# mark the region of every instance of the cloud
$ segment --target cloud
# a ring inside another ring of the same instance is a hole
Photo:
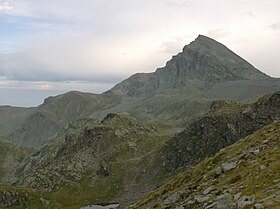
[[[117,82],[137,72],[146,72],[153,71],[167,60],[162,59],[163,55],[158,54],[156,45],[150,45],[149,41],[146,42],[136,37],[128,41],[124,42],[122,36],[116,36],[114,33],[114,38],[81,35],[58,40],[45,42],[40,41],[32,43],[32,46],[27,51],[9,54],[0,56],[0,75],[6,76],[9,80],[36,81],[89,81],[102,83],[107,82]]]
[[[271,17],[279,17],[278,7],[279,1],[273,1],[264,8],[260,6],[264,3],[259,0],[242,4],[243,0],[231,1],[214,0],[210,2],[203,0],[194,1],[190,0],[122,0],[118,1],[106,0],[99,1],[83,0],[83,3],[75,0],[50,0],[46,1],[30,0],[11,0],[12,4],[5,4],[12,8],[7,14],[1,15],[0,26],[0,40],[7,43],[0,43],[1,52],[5,51],[6,55],[0,57],[0,75],[6,76],[8,79],[36,81],[47,80],[45,81],[89,80],[95,82],[116,82],[136,72],[150,72],[163,65],[169,59],[171,54],[175,54],[182,50],[183,46],[187,44],[199,34],[205,34],[216,39],[224,38],[234,50],[245,51],[240,42],[234,41],[245,37],[251,40],[264,40],[269,36],[263,29],[263,22]],[[252,18],[245,14],[249,11],[253,11],[257,18]],[[271,27],[277,29],[279,25],[275,24]],[[18,49],[25,52],[15,53]],[[259,41],[254,45],[259,46]],[[251,45],[245,47],[250,49]]]
[[[218,28],[216,29],[212,29],[207,31],[206,34],[206,35],[211,37],[215,39],[217,39],[229,36],[230,34],[229,32],[222,28]]]
[[[41,90],[49,90],[53,87],[51,85],[46,83],[47,84],[41,84],[40,87]]]
[[[280,21],[275,23],[271,25],[270,24],[270,28],[274,30],[280,30]]]
[[[172,55],[179,53],[181,50],[182,52],[183,47],[191,41],[192,41],[192,37],[188,35],[185,35],[185,36],[174,38],[174,39],[162,42],[161,46],[159,51],[162,53],[166,53]]]
[[[15,90],[19,89],[26,90],[51,91],[61,91],[68,92],[66,91],[76,90],[88,92],[100,93],[105,91],[109,89],[114,85],[117,83],[113,82],[107,82],[101,83],[95,82],[77,81],[59,82],[31,81],[27,81],[9,80],[5,78],[2,81],[0,76],[0,89],[4,90],[5,89]]]
[[[0,2],[0,13],[3,12],[7,12],[13,10],[14,8],[9,2],[5,2],[1,4]]]
[[[180,8],[191,5],[192,3],[192,1],[188,0],[165,0],[166,5],[173,7],[178,7]]]
[[[0,75],[0,81],[6,81],[7,79],[7,77],[3,76]]]
[[[256,15],[254,13],[249,11],[250,12],[246,12],[245,15],[252,18],[256,18]]]

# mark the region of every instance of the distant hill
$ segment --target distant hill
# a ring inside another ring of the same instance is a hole
[[[76,92],[71,92],[54,97],[47,98],[43,104],[34,108],[26,108],[0,107],[0,133],[9,136],[15,141],[25,146],[34,147],[42,146],[58,133],[65,125],[73,120],[90,117],[96,119],[101,119],[111,112],[119,113],[124,112],[128,112],[141,121],[149,122],[171,126],[184,125],[194,120],[208,111],[212,102],[217,99],[235,99],[241,101],[249,101],[254,100],[265,94],[280,90],[280,79],[272,78],[257,69],[223,45],[212,39],[205,36],[200,35],[191,43],[183,48],[183,51],[174,56],[167,63],[165,67],[157,69],[154,73],[138,73],[121,82],[111,89],[101,94],[95,94]]]

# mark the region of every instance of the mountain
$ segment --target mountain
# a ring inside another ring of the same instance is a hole
[[[93,204],[120,203],[120,209],[138,201],[128,208],[224,208],[251,207],[260,208],[267,207],[276,208],[279,201],[279,159],[280,113],[280,80],[266,75],[223,45],[210,38],[200,35],[196,40],[186,46],[163,67],[158,69],[153,73],[138,73],[123,81],[111,89],[101,94],[84,93],[73,91],[65,94],[47,98],[41,106],[30,108],[4,106],[0,108],[0,133],[7,136],[0,138],[0,207],[21,208],[63,208],[74,209]],[[144,196],[155,189],[149,196]],[[37,150],[25,147],[36,147]]]
[[[189,88],[189,86],[195,86],[199,90],[204,90],[216,84],[228,81],[251,80],[263,80],[270,79],[270,77],[259,71],[246,61],[231,51],[223,45],[205,36],[199,35],[196,40],[183,48],[183,52],[181,52],[168,61],[165,67],[157,69],[156,73],[144,74],[146,73],[136,74],[114,87],[114,88],[110,90],[116,94],[132,96],[140,96],[144,94],[153,94],[156,90],[164,94],[167,90],[171,90],[185,88]]]
[[[253,134],[222,150],[214,156],[203,161],[186,171],[174,176],[163,185],[128,208],[132,209],[151,208],[183,208],[202,208],[206,209],[239,208],[279,208],[280,192],[280,187],[279,183],[280,175],[279,171],[280,161],[278,160],[280,156],[280,144],[279,140],[280,132],[280,122],[279,121],[264,127]]]
[[[201,116],[209,110],[212,101],[219,99],[233,99],[241,101],[253,100],[265,94],[274,92],[280,89],[280,79],[272,78],[258,70],[249,63],[240,57],[223,45],[210,38],[200,35],[191,43],[183,48],[183,51],[179,53],[166,63],[166,66],[158,69],[153,73],[138,73],[121,82],[111,89],[101,94],[95,94],[76,92],[71,92],[54,97],[47,98],[42,105],[34,108],[26,108],[0,107],[0,133],[8,136],[18,143],[25,146],[32,147],[39,147],[43,145],[56,135],[65,125],[73,120],[85,118],[101,119],[111,112],[117,113],[128,112],[141,121],[167,125],[171,128],[183,126],[191,122]]]

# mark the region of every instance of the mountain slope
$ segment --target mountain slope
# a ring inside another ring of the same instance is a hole
[[[211,209],[234,208],[263,208],[274,209],[279,208],[280,194],[280,187],[279,183],[280,175],[279,169],[280,165],[280,143],[279,139],[280,135],[280,122],[276,122],[265,127],[253,134],[224,149],[212,158],[207,159],[185,172],[173,177],[164,185],[151,193],[147,196],[128,208],[188,208],[192,209],[199,208]]]
[[[100,109],[107,108],[119,101],[113,97],[102,97],[99,95],[73,91],[65,94],[54,97],[46,98],[43,104],[35,108],[21,109],[20,116],[12,109],[16,108],[9,107],[11,110],[8,115],[3,111],[3,115],[0,111],[0,118],[6,121],[6,118],[8,118],[6,123],[0,131],[8,136],[16,142],[27,147],[39,147],[43,145],[52,138],[68,123],[73,120],[81,118],[86,118],[94,111],[99,111]],[[9,129],[5,127],[9,127]]]

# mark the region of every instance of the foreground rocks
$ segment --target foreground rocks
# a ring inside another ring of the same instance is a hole
[[[7,208],[12,206],[19,205],[24,206],[22,205],[27,205],[27,204],[30,199],[30,197],[28,193],[20,193],[14,190],[8,190],[0,189],[0,208]]]

